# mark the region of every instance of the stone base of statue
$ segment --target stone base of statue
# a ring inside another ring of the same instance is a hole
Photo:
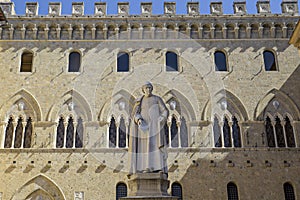
[[[162,173],[163,172],[160,172],[156,173],[139,173],[128,176],[128,187],[129,185],[128,197],[120,198],[122,200],[137,200],[141,199],[142,200],[179,200],[177,199],[179,198],[170,196],[167,192],[167,190],[169,186],[169,180],[167,179],[167,175]]]

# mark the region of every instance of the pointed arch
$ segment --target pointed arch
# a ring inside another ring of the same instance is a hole
[[[165,100],[166,104],[171,105],[170,103],[173,101],[176,102],[176,106],[175,106],[174,110],[176,110],[178,114],[182,116],[186,116],[188,118],[185,120],[189,121],[193,121],[196,120],[196,115],[193,107],[189,100],[182,94],[178,91],[174,89],[172,89],[163,95],[163,99]],[[170,108],[170,115],[172,112],[172,108]]]
[[[279,114],[284,115],[287,113],[291,114],[289,115],[295,120],[296,120],[300,118],[300,113],[298,108],[291,98],[281,91],[276,89],[272,89],[259,101],[255,109],[254,114],[254,119],[260,120],[264,120],[264,117],[265,119],[267,113],[269,113],[274,116],[277,113],[281,113]]]
[[[34,121],[41,121],[42,119],[42,113],[41,108],[38,102],[34,96],[31,93],[24,89],[22,89],[16,93],[7,100],[5,102],[0,108],[0,120],[3,121],[7,121],[5,120],[9,118],[9,116],[15,116],[24,115],[29,117],[30,116],[33,120]]]
[[[231,117],[232,116],[234,116],[240,121],[246,121],[249,119],[247,109],[246,111],[245,107],[238,97],[231,92],[225,89],[223,89],[216,93],[216,94],[214,98],[216,99],[216,103],[219,105],[216,107],[221,107],[214,111],[213,112],[213,113],[217,113],[220,117],[221,116],[225,113],[230,113],[231,116],[229,116],[228,117],[229,120]]]
[[[27,199],[27,198],[32,196],[33,195],[40,194],[45,195],[51,199],[52,200],[66,200],[66,199],[62,191],[54,181],[44,175],[41,174],[33,178],[26,183],[20,188],[18,190],[15,194],[11,199],[12,200]]]
[[[117,117],[118,116],[123,116],[124,120],[127,121],[132,111],[133,105],[135,101],[135,97],[125,90],[122,89],[114,94],[111,98],[106,101],[100,110],[99,114],[98,115],[98,120],[101,122],[106,123],[110,121],[109,118],[113,115]],[[120,118],[115,118],[116,120]]]
[[[47,120],[50,121],[56,121],[57,117],[61,115],[67,116],[71,113],[77,115],[72,117],[76,118],[76,119],[80,117],[85,121],[92,121],[93,119],[91,108],[88,102],[80,93],[73,89],[63,94],[57,102],[51,106],[50,110],[47,116]]]

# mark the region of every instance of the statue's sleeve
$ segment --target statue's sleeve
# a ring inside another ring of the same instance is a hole
[[[166,119],[168,118],[169,112],[165,104],[161,98],[159,97],[158,96],[159,100],[158,103],[159,101],[160,113],[161,111],[160,115]]]

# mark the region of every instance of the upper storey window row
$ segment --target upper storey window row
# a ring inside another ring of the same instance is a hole
[[[214,54],[215,71],[228,71],[228,62],[227,57],[224,51],[216,50]],[[81,53],[74,51],[69,54],[68,63],[68,67],[67,72],[81,72]],[[167,51],[165,55],[165,61],[166,71],[179,71],[179,67],[178,56],[177,54],[171,51]],[[277,67],[275,54],[269,50],[265,50],[263,53],[263,58],[265,69],[265,71],[278,71],[278,67]],[[120,52],[117,56],[117,72],[130,72],[130,57],[128,53],[124,52]],[[33,60],[33,53],[28,51],[24,51],[21,57],[20,72],[32,72]]]
[[[275,54],[274,52],[269,50],[265,50],[263,53],[263,57],[264,67],[265,71],[278,71],[277,63]],[[227,57],[224,51],[216,50],[218,51],[215,51],[214,55],[215,71],[228,71],[228,62]]]
[[[164,22],[149,24],[134,23],[127,24],[121,23],[121,25],[100,23],[88,24],[71,24],[67,23],[59,24],[11,24],[0,29],[0,39],[5,40],[119,40],[136,39],[140,40],[171,39],[257,39],[280,38],[289,38],[292,34],[297,20],[285,23],[245,23],[229,23],[224,25],[222,22],[214,24],[210,23],[202,23],[196,22],[188,24],[184,24],[180,21],[172,23],[168,22],[162,23]]]

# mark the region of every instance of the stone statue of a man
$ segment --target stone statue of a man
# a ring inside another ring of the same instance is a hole
[[[158,96],[152,94],[153,87],[151,83],[147,82],[142,88],[144,95],[136,100],[133,110],[132,116],[132,120],[130,129],[129,148],[130,174],[137,173],[160,172],[167,173],[167,164],[166,143],[164,125],[166,122],[169,113],[167,108],[162,99]]]

